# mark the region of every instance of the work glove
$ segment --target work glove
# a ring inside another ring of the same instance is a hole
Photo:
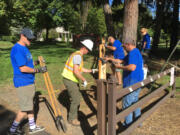
[[[86,80],[84,81],[82,86],[85,87],[87,86],[87,81]]]
[[[47,72],[47,67],[45,66],[43,67],[42,67],[35,69],[35,73],[43,73]]]
[[[98,69],[92,69],[92,73],[95,74],[93,73],[98,72]]]

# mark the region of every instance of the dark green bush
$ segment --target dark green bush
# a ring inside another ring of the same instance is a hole
[[[55,29],[51,29],[49,32],[48,38],[50,39],[54,39],[58,38],[59,35],[58,34]]]
[[[3,41],[8,41],[13,42],[18,40],[18,37],[16,36],[2,36],[1,39]]]

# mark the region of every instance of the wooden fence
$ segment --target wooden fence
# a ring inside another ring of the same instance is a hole
[[[120,131],[120,135],[127,135],[129,134],[145,120],[156,109],[169,97],[174,95],[175,93],[176,86],[175,81],[175,77],[174,72],[175,74],[175,68],[173,67],[161,73],[160,73],[149,77],[141,82],[135,84],[131,86],[126,88],[122,88],[121,90],[117,90],[117,83],[116,78],[112,77],[108,80],[97,80],[97,111],[98,131],[98,135],[116,135],[116,124],[122,120],[124,120],[127,115],[135,110],[137,109],[135,108],[141,107],[149,102],[154,97],[159,95],[160,97],[158,102],[152,107],[147,111],[140,115],[142,116],[138,118],[138,119],[125,130],[121,132]],[[146,85],[155,81],[167,75],[170,74],[170,80],[168,83],[161,86],[155,90],[154,90],[149,94],[147,96],[143,96],[140,100],[131,106],[126,109],[122,110],[121,112],[117,114],[117,110],[116,105],[117,107],[117,101],[133,91],[139,88],[146,86]],[[169,86],[173,86],[171,91],[166,91],[165,89],[169,87]],[[163,92],[165,90],[165,95],[161,96]]]

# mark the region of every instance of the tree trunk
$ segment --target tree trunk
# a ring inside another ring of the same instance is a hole
[[[81,17],[82,27],[82,31],[84,31],[86,26],[87,19],[88,15],[88,11],[91,5],[91,0],[83,0],[81,3]]]
[[[160,37],[161,33],[162,24],[163,20],[163,12],[165,4],[165,0],[157,0],[156,4],[157,4],[156,16],[155,23],[154,32],[153,39],[152,50],[155,51],[158,47]]]
[[[46,28],[46,41],[48,41],[49,37],[48,39],[49,32],[49,28]]]
[[[125,42],[129,39],[134,40],[134,43],[136,43],[137,37],[137,33],[138,17],[138,0],[125,0],[124,10],[124,14],[123,29],[123,36],[122,41]]]
[[[173,14],[172,27],[171,36],[170,47],[169,51],[171,52],[176,45],[178,40],[178,36],[179,24],[178,25],[179,22],[178,21],[179,17],[178,19],[179,15],[179,0],[174,0],[173,3]]]
[[[115,38],[115,32],[113,24],[112,12],[111,8],[109,4],[109,2],[110,1],[106,0],[105,1],[103,8],[105,17],[105,21],[107,29],[108,36],[114,36]]]

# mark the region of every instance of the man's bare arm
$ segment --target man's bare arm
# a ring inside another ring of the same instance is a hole
[[[75,64],[73,67],[73,72],[76,77],[84,82],[86,80],[81,74],[79,70],[79,65]]]
[[[20,71],[24,73],[34,73],[35,71],[35,69],[33,68],[31,68],[27,66],[23,66],[19,67]]]
[[[114,65],[116,66],[114,67],[118,68],[129,71],[134,71],[136,69],[136,65],[134,64],[130,64],[126,66],[121,66],[119,63]]]

